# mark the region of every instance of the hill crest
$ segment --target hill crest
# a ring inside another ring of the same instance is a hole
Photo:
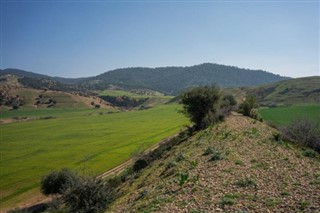
[[[119,190],[122,195],[111,207],[107,212],[236,212],[293,212],[298,210],[306,212],[313,212],[320,208],[319,189],[320,165],[319,155],[315,158],[305,157],[301,148],[289,143],[284,142],[280,143],[275,141],[273,136],[277,131],[263,123],[257,122],[249,118],[238,115],[231,115],[226,121],[200,132],[163,154],[161,159],[156,161],[137,175],[128,179]]]

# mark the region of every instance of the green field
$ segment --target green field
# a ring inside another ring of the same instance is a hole
[[[263,118],[265,120],[279,126],[287,125],[296,119],[302,117],[307,117],[315,120],[320,119],[320,105],[297,105],[295,106],[268,108],[259,109],[259,112]]]
[[[137,99],[157,97],[158,98],[163,98],[170,99],[174,97],[172,96],[166,96],[161,93],[153,91],[152,90],[152,94],[140,94],[133,92],[125,90],[103,90],[98,92],[100,96],[104,96],[102,95],[109,96],[126,96]]]
[[[181,114],[177,112],[179,105],[162,105],[151,109],[138,111],[120,112],[109,114],[107,110],[83,109],[53,109],[10,111],[1,112],[1,118],[6,118],[14,116],[54,116],[54,119],[43,120],[39,119],[30,121],[1,125],[1,163],[0,168],[1,208],[15,204],[22,200],[27,195],[31,195],[38,192],[41,177],[51,171],[66,167],[72,168],[79,171],[84,169],[87,172],[91,172],[95,174],[103,172],[114,167],[130,158],[131,153],[141,146],[146,147],[151,145],[177,132],[184,126],[188,124],[188,120]]]

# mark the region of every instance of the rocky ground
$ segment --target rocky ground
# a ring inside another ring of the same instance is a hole
[[[277,131],[263,123],[238,115],[232,115],[223,122],[196,134],[188,140],[184,142],[165,153],[162,159],[156,161],[150,166],[142,171],[139,177],[126,182],[119,191],[123,194],[106,212],[236,212],[320,212],[320,156],[309,150],[281,140],[277,140]]]

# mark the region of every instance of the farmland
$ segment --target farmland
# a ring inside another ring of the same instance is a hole
[[[1,185],[1,208],[17,203],[27,196],[38,193],[40,177],[51,171],[66,167],[81,171],[97,174],[112,168],[128,159],[132,153],[140,147],[147,147],[179,131],[184,125],[188,124],[187,118],[177,112],[179,105],[163,105],[147,110],[123,112],[115,112],[110,109],[48,109],[8,111],[1,112],[1,119],[16,116],[23,116],[34,117],[51,116],[51,119],[38,119],[1,125]]]
[[[259,112],[263,118],[263,119],[276,125],[287,125],[291,122],[301,117],[308,117],[315,120],[320,118],[320,105],[295,105],[293,106],[282,107],[268,108],[264,108],[259,110]]]

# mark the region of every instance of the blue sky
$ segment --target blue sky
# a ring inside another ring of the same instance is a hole
[[[320,75],[319,66],[319,1],[185,1],[45,1],[1,0],[1,68],[17,68],[53,76],[72,77],[82,77],[96,75],[117,68],[141,66],[146,67],[173,66],[188,66],[207,62],[223,64],[254,69],[261,69],[285,76],[298,77]]]

